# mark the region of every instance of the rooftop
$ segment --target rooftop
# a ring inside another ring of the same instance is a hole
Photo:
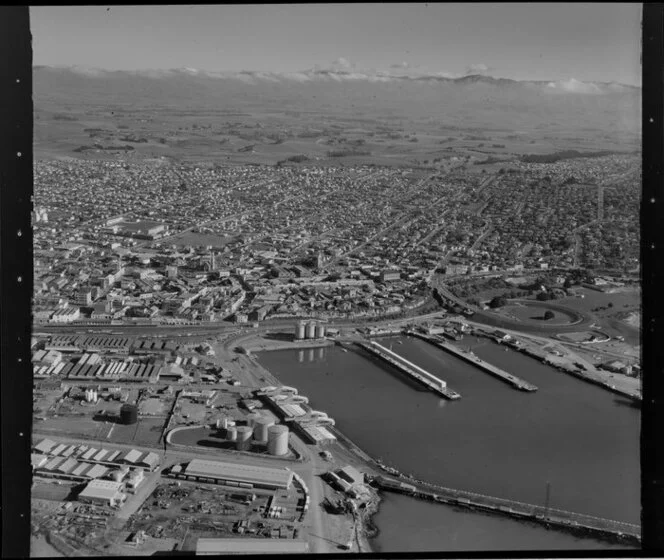
[[[273,468],[237,463],[230,463],[197,459],[193,459],[187,466],[184,474],[188,476],[199,476],[235,480],[243,482],[258,484],[263,484],[285,488],[289,486],[293,475],[291,471],[285,468]]]
[[[120,492],[123,484],[120,482],[101,480],[94,480],[87,484],[86,488],[79,494],[79,498],[88,498],[111,499],[115,499]]]

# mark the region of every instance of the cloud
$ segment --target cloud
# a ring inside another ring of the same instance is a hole
[[[437,78],[441,78],[456,79],[462,77],[462,75],[454,73],[439,71],[440,72],[435,72],[424,74],[426,76]]]
[[[492,68],[483,63],[475,64],[469,65],[466,69],[466,74],[484,74],[489,72]]]
[[[586,82],[582,82],[572,78],[566,81],[548,82],[547,87],[555,90],[574,93],[593,94],[598,94],[603,93],[602,89],[596,84]]]
[[[338,71],[342,70],[346,71],[354,69],[356,65],[347,59],[343,57],[339,57],[330,65],[330,69],[333,70]]]

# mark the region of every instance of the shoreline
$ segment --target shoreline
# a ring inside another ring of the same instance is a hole
[[[371,506],[363,513],[358,521],[361,525],[362,530],[361,534],[364,538],[365,543],[361,546],[369,545],[370,550],[377,552],[375,548],[375,540],[380,536],[380,530],[375,517],[380,512],[381,504],[385,498],[383,491],[376,489],[376,499],[372,501]],[[381,472],[380,463],[358,446],[339,429],[339,427],[334,427],[333,430],[338,437],[339,443],[352,454],[363,462],[367,468],[368,472],[375,471]],[[476,332],[480,329],[474,329],[472,334],[481,338],[494,338],[485,333]],[[555,365],[547,363],[544,359],[526,352],[525,354],[555,368]],[[553,525],[545,524],[553,530],[560,530],[569,532],[569,528],[566,529]],[[273,374],[270,371],[270,377],[276,381],[278,385],[282,385],[281,381]],[[540,346],[544,346],[541,340],[530,340]],[[584,536],[586,531],[580,531],[579,536]],[[548,345],[555,341],[547,340]],[[262,367],[263,370],[269,371],[266,367]],[[610,389],[605,384],[604,389]],[[404,476],[399,472],[400,478]],[[585,380],[592,383],[590,379]]]

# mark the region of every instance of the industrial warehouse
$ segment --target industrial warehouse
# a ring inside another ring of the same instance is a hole
[[[93,480],[112,475],[118,468],[125,475],[129,473],[129,467],[152,472],[160,466],[160,456],[153,452],[145,452],[135,449],[124,451],[90,447],[86,445],[76,445],[58,444],[50,439],[45,439],[33,446],[31,457],[32,466],[35,473],[43,477],[78,481]],[[137,486],[140,481],[137,477],[133,477]]]
[[[169,476],[202,482],[209,482],[248,489],[256,488],[269,490],[288,489],[293,481],[293,472],[286,468],[282,469],[198,459],[194,459],[185,466],[175,465],[170,471]]]

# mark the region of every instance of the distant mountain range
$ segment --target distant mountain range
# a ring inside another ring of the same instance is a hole
[[[110,107],[129,112],[139,110],[155,111],[166,109],[178,112],[233,111],[250,111],[254,114],[286,111],[325,115],[351,119],[387,119],[436,122],[451,126],[519,131],[553,131],[587,137],[595,134],[616,136],[626,132],[633,138],[641,132],[641,88],[615,83],[584,82],[573,79],[565,81],[522,81],[479,75],[455,76],[397,71],[365,73],[348,70],[320,69],[286,73],[245,71],[239,72],[212,72],[190,69],[125,71],[114,71],[74,67],[34,66],[33,78],[36,111],[55,111]]]
[[[542,89],[550,92],[554,91],[585,94],[640,93],[641,88],[614,82],[589,82],[579,81],[573,78],[566,81],[522,81],[477,74],[456,77],[444,74],[376,72],[372,73],[333,69],[313,69],[300,72],[288,72],[236,71],[214,72],[189,68],[162,70],[109,70],[72,66],[34,66],[35,76],[41,76],[47,73],[75,75],[101,79],[109,79],[125,77],[138,77],[161,80],[186,77],[193,78],[206,78],[218,80],[238,80],[244,83],[260,84],[266,82],[276,83],[285,82],[355,82],[388,83],[410,82],[419,83],[442,83],[463,85],[478,84],[506,87],[523,86]]]

